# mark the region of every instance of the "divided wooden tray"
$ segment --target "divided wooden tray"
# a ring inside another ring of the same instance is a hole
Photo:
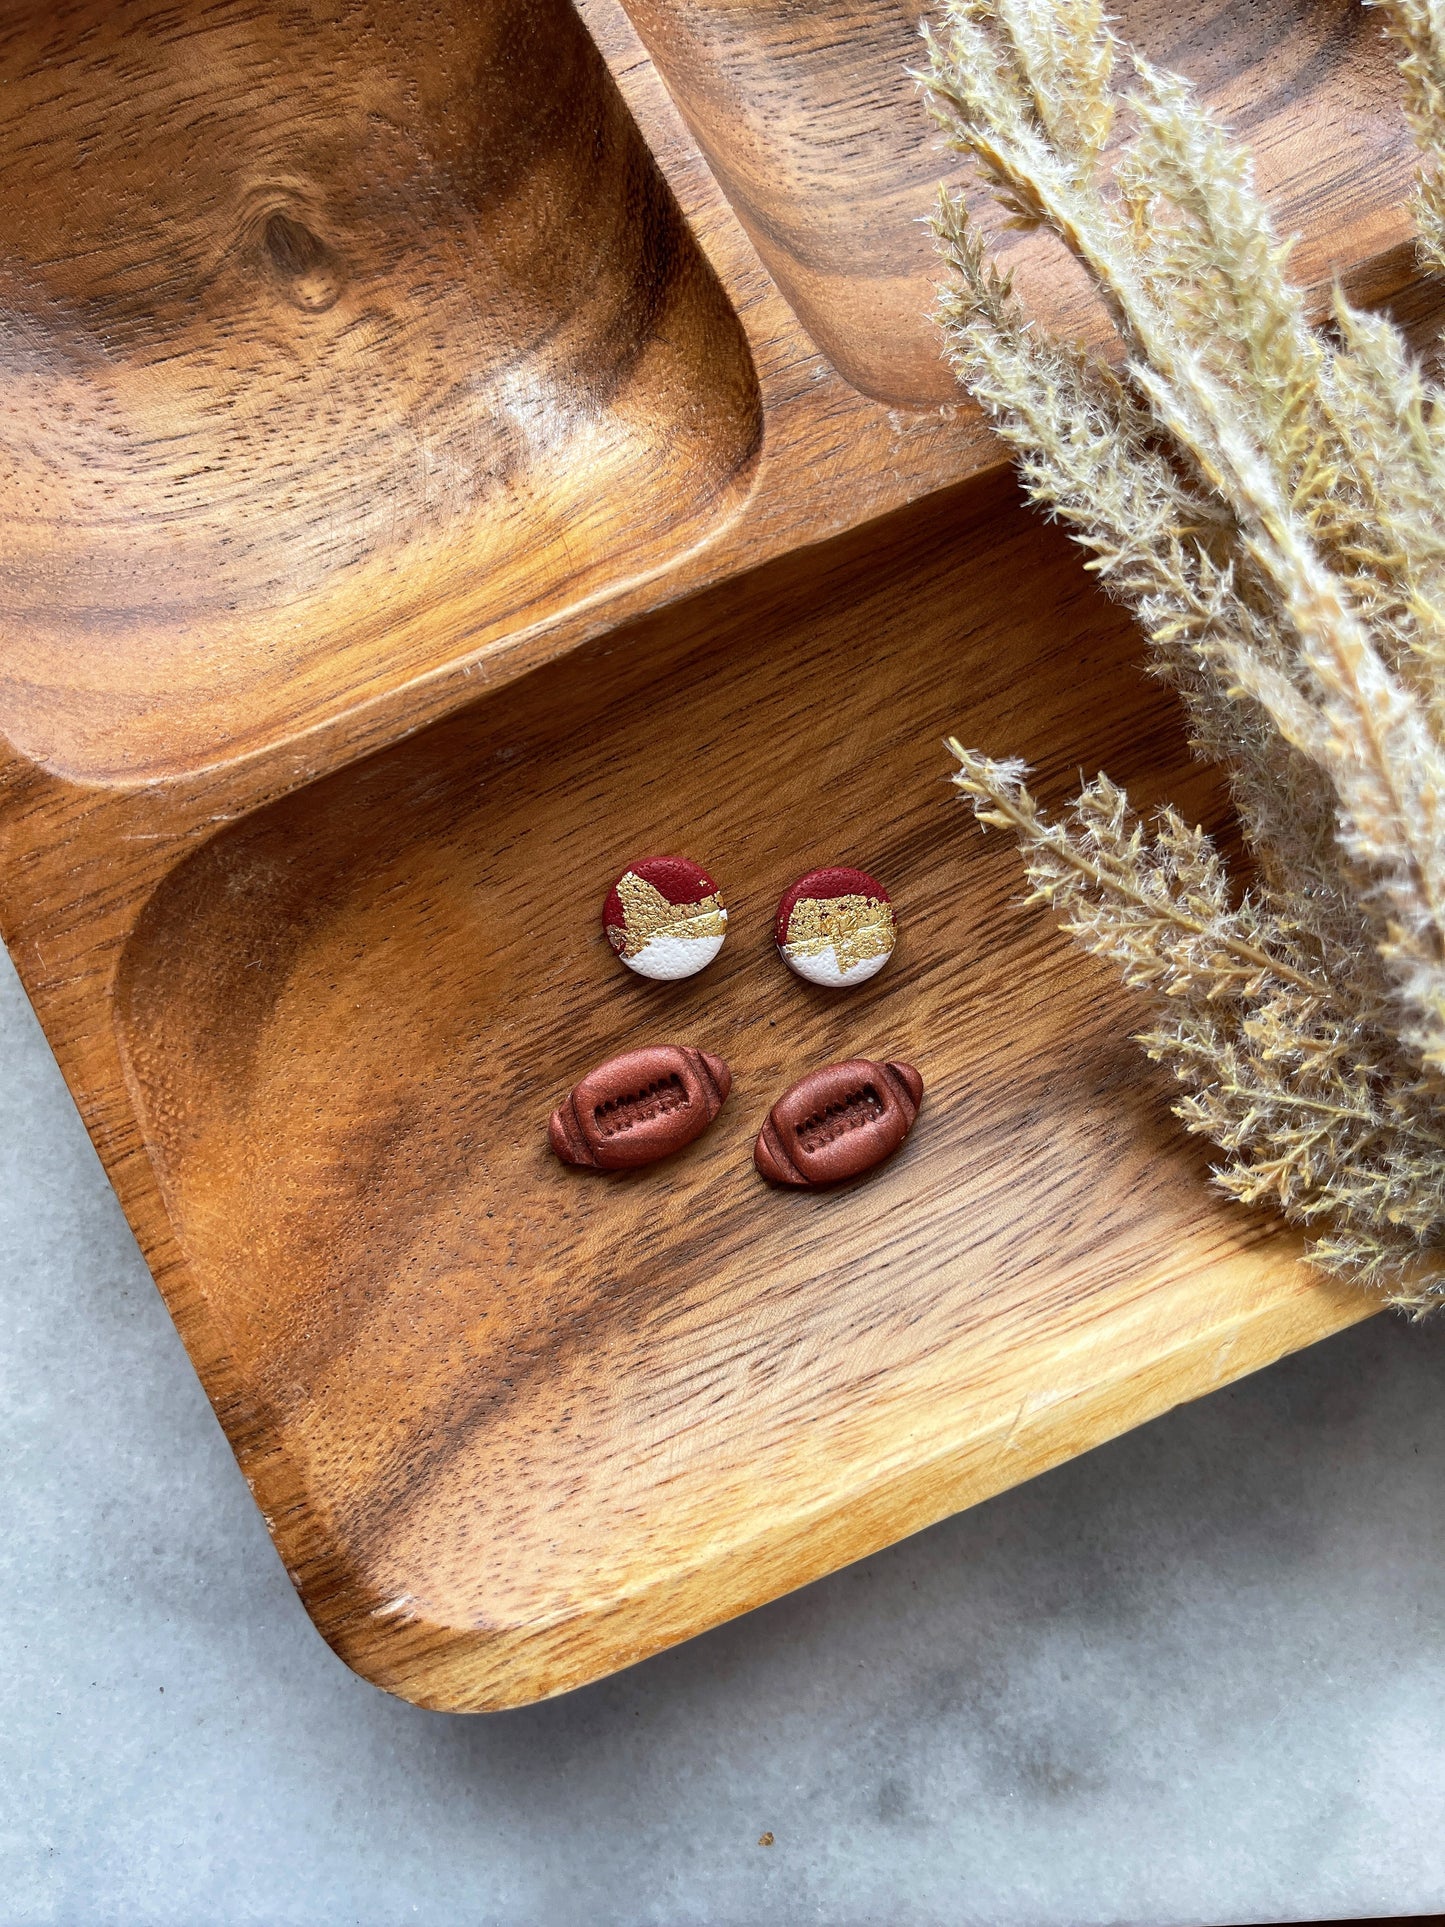
[[[1016,899],[1016,858],[948,801],[944,732],[1034,760],[1052,797],[1084,766],[1218,814],[1127,623],[1094,592],[1065,542],[1019,509],[993,441],[941,372],[927,310],[934,271],[920,217],[947,167],[904,72],[919,11],[909,0],[525,0],[353,1],[19,0],[0,25],[0,382],[0,922],[71,1087],[288,1567],[322,1634],[368,1679],[431,1707],[496,1708],[576,1686],[808,1580],[1365,1314],[1367,1300],[1306,1273],[1288,1236],[1212,1196],[1159,1082],[1127,1041],[1128,1001]],[[1376,25],[1336,0],[1179,7],[1133,0],[1122,28],[1199,79],[1245,130],[1305,274],[1384,297],[1408,281],[1408,147]],[[721,1050],[735,1094],[713,1132],[666,1167],[614,1181],[564,1171],[545,1148],[550,1106],[600,1056],[657,1037]],[[929,1096],[907,1150],[869,1183],[837,1195],[775,1195],[750,1170],[750,1138],[781,1085],[820,1060],[863,1052],[918,1062]],[[734,934],[712,971],[670,988],[626,979],[602,943],[596,908],[619,860],[659,846],[696,853],[725,880]],[[769,910],[793,874],[830,860],[865,863],[895,890],[903,935],[889,970],[847,998],[808,990],[769,958]],[[1079,284],[1030,241],[1019,273],[1069,325],[1095,326]]]

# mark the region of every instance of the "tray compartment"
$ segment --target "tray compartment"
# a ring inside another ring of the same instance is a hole
[[[915,0],[686,0],[624,0],[625,6],[765,264],[814,340],[855,388],[884,402],[922,408],[957,400],[929,313],[939,272],[926,224],[940,180],[965,179],[937,138],[906,70],[922,63],[917,24],[933,10]],[[1119,0],[1117,29],[1165,66],[1189,75],[1251,146],[1282,231],[1304,235],[1294,271],[1312,284],[1398,243],[1408,230],[1398,211],[1414,161],[1399,105],[1399,82],[1375,21],[1351,0],[1214,0],[1181,8],[1175,0]],[[1069,256],[1048,238],[1010,233],[1001,244],[1033,306],[1065,328],[1102,336],[1103,321]],[[987,194],[974,196],[986,225],[1002,226]]]
[[[1219,1266],[1244,1266],[1241,1304],[1259,1299],[1254,1264],[1283,1267],[1273,1231],[1206,1190],[1203,1157],[1166,1117],[1167,1093],[1127,1039],[1133,1009],[1103,969],[1078,959],[1040,913],[1019,911],[1017,855],[948,800],[944,730],[1037,760],[1048,796],[1102,761],[1140,792],[1214,809],[1168,697],[1144,677],[1130,626],[1088,586],[1075,554],[991,484],[987,501],[936,500],[637,624],[219,835],[153,898],[125,955],[116,1015],[137,1115],[226,1377],[212,1388],[321,1630],[367,1676],[432,1705],[493,1706],[564,1689],[768,1597],[1039,1467],[1013,1438],[1025,1413],[1069,1404],[1088,1377],[1070,1350],[1097,1344],[1112,1377],[1141,1318],[1152,1362],[1220,1316]],[[733,1098],[705,1138],[662,1166],[616,1178],[564,1169],[546,1148],[548,1111],[590,1065],[631,1045],[668,1039],[719,1050],[734,1068]],[[805,1068],[853,1054],[901,1056],[924,1070],[928,1096],[908,1146],[869,1182],[831,1194],[780,1194],[753,1173],[750,1144],[773,1098]],[[679,849],[713,866],[733,909],[719,962],[687,984],[647,985],[618,968],[599,930],[599,905],[618,864],[649,849]],[[778,963],[769,932],[777,894],[804,868],[859,862],[888,881],[900,910],[900,948],[878,979],[846,996],[809,988]],[[1176,1376],[1163,1391],[1115,1384],[1092,1432],[1075,1413],[1059,1456],[1178,1397]],[[928,1468],[1008,1430],[1010,1453],[965,1475]],[[1208,1370],[1233,1376],[1251,1349],[1212,1335]],[[1277,1311],[1264,1346],[1289,1344]]]
[[[761,429],[756,381],[739,322],[699,252],[590,39],[566,0],[375,0],[268,7],[196,0],[22,0],[0,23],[6,117],[0,135],[0,315],[4,320],[3,494],[0,498],[0,728],[31,758],[78,776],[135,777],[187,770],[286,734],[675,556],[720,522],[738,501]]]

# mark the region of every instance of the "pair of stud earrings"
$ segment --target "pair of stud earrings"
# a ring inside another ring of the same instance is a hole
[[[626,967],[651,980],[676,981],[695,975],[713,961],[725,941],[728,913],[721,890],[706,869],[686,858],[655,855],[628,865],[605,898],[602,921],[608,942]],[[870,874],[849,866],[813,870],[795,881],[779,900],[773,933],[780,956],[800,978],[828,988],[854,987],[881,971],[894,949],[896,933],[891,897]]]

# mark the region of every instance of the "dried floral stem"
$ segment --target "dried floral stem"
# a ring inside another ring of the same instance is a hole
[[[1145,829],[1107,777],[1086,786],[1063,825],[1043,820],[1018,765],[949,744],[979,821],[1016,835],[1035,896],[1062,910],[1068,931],[1156,999],[1158,1022],[1142,1042],[1186,1087],[1179,1115],[1222,1148],[1218,1182],[1246,1202],[1266,1201],[1318,1231],[1313,1255],[1418,1307],[1445,1295],[1445,396],[1418,369],[1392,323],[1337,300],[1330,332],[1312,327],[1242,153],[1179,80],[1130,53],[1127,65],[1096,0],[948,0],[923,79],[950,140],[975,158],[1016,225],[1050,228],[1088,270],[1121,339],[1122,372],[1038,330],[994,266],[959,197],[943,198],[935,227],[952,276],[939,305],[951,360],[1015,453],[1027,492],[1084,544],[1105,587],[1133,609],[1186,702],[1197,751],[1226,765],[1256,881],[1238,897],[1209,838],[1166,809]],[[1408,110],[1426,158],[1418,200],[1423,252],[1445,267],[1445,0],[1383,0],[1402,58]]]
[[[1287,983],[1315,998],[1325,994],[1319,982],[1253,944],[1229,933],[1218,932],[1208,918],[1194,915],[1172,897],[1146,893],[1136,872],[1125,863],[1089,857],[1083,846],[1058,829],[1045,826],[1023,787],[1012,793],[989,775],[975,776],[975,759],[952,737],[946,745],[961,765],[954,784],[975,800],[976,815],[981,824],[1014,831],[1022,840],[1045,842],[1060,862],[1087,888],[1156,915],[1189,938],[1204,938],[1213,934],[1221,948],[1249,971]]]
[[[1405,108],[1423,157],[1416,197],[1415,208],[1421,258],[1430,267],[1445,271],[1445,180],[1441,179],[1445,150],[1445,0],[1392,0],[1383,9],[1386,25],[1398,45],[1400,70],[1405,84]]]

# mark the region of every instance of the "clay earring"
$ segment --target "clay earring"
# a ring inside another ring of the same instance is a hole
[[[813,870],[797,880],[778,902],[774,939],[785,962],[798,975],[811,983],[832,988],[852,987],[873,978],[889,960],[897,936],[890,894],[875,878],[857,868],[833,867]]]
[[[917,1068],[904,1062],[855,1059],[822,1067],[794,1083],[774,1104],[753,1147],[758,1173],[777,1185],[814,1189],[860,1176],[895,1154],[911,1130],[923,1100],[923,1079]]]
[[[729,1095],[732,1079],[728,1063],[711,1053],[687,1046],[655,1045],[630,1050],[595,1067],[574,1088],[549,1118],[549,1139],[555,1155],[565,1163],[607,1171],[630,1170],[656,1161],[692,1143],[711,1125]]]
[[[674,981],[690,977],[705,968],[719,953],[726,935],[727,911],[718,885],[701,866],[681,857],[661,856],[644,858],[626,867],[604,901],[602,920],[608,942],[624,965],[642,977],[660,981]]]

